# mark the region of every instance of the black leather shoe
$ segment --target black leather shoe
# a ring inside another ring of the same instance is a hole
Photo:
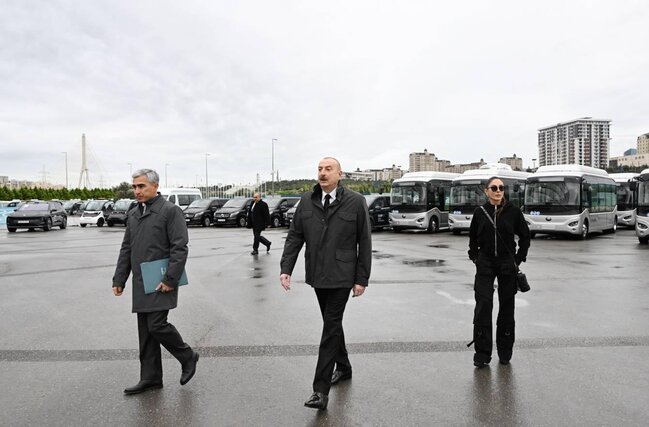
[[[254,250],[249,254],[254,255],[258,255],[258,251]]]
[[[482,368],[488,366],[489,363],[488,362],[484,362],[474,361],[474,366],[478,368]]]
[[[129,395],[138,394],[146,391],[155,389],[159,389],[163,387],[162,381],[146,380],[140,380],[135,386],[129,387],[124,390],[124,394]]]
[[[332,376],[331,380],[331,384],[334,385],[342,381],[348,380],[352,378],[352,374],[351,370],[347,371],[335,370]]]
[[[190,361],[185,364],[182,368],[182,372],[180,380],[180,385],[184,385],[191,380],[195,373],[198,360],[199,360],[199,354],[196,352],[194,352],[194,355]]]
[[[499,360],[500,364],[504,365],[508,365],[510,364],[510,360],[506,359],[501,359]]]
[[[319,392],[314,392],[304,404],[304,406],[315,409],[324,410],[327,408],[328,400],[328,396],[323,393]]]
[[[272,243],[269,243],[267,246],[267,253],[271,252],[270,251],[270,248]]]

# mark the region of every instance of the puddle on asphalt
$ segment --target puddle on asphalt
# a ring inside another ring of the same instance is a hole
[[[443,244],[430,244],[432,245],[427,245],[428,247],[435,248],[445,249],[449,248],[449,245]]]
[[[389,259],[394,257],[395,256],[391,254],[379,253],[373,253],[372,258],[375,259]]]
[[[408,265],[419,267],[439,267],[444,265],[445,260],[437,259],[407,259],[402,261],[403,264]]]

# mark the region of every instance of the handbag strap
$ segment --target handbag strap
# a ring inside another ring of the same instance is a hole
[[[495,232],[502,242],[510,256],[514,259],[514,263],[517,272],[519,271],[519,267],[516,263],[515,261],[515,257],[500,234],[494,221],[483,206],[480,206],[485,215],[493,225]]]

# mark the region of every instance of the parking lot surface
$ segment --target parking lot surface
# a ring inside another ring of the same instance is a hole
[[[180,289],[179,306],[169,317],[189,344],[201,353],[197,374],[187,386],[179,386],[180,366],[166,352],[164,389],[127,397],[121,391],[138,381],[139,371],[136,318],[130,311],[130,289],[121,298],[112,297],[111,280],[124,228],[75,227],[73,218],[67,230],[8,233],[0,228],[0,312],[0,425],[199,425],[338,426],[355,425],[645,425],[649,414],[649,333],[649,246],[639,244],[632,229],[609,235],[596,235],[585,241],[539,237],[532,241],[528,262],[522,265],[533,291],[516,295],[517,340],[511,365],[502,367],[495,359],[487,369],[474,369],[468,343],[472,337],[474,265],[467,259],[467,235],[377,232],[373,233],[373,268],[369,288],[361,298],[350,299],[345,318],[345,332],[355,377],[332,388],[328,410],[318,412],[301,406],[310,393],[322,323],[313,290],[304,283],[303,258],[297,262],[292,291],[284,292],[279,283],[279,265],[286,229],[272,229],[264,234],[274,243],[270,252],[251,257],[252,232],[235,228],[190,228],[189,285]]]

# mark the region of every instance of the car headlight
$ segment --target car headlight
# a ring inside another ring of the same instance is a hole
[[[417,217],[416,222],[421,223],[424,221],[424,218],[418,218]]]
[[[576,227],[578,225],[579,221],[577,220],[578,221],[573,221],[568,224],[569,227]]]

